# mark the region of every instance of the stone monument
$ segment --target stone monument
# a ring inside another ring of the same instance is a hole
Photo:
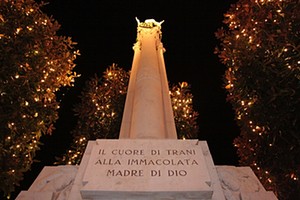
[[[189,199],[211,199],[213,192],[211,180],[199,141],[195,140],[177,140],[177,137],[170,97],[163,55],[164,49],[161,40],[162,35],[161,30],[161,26],[162,22],[157,22],[153,19],[149,19],[142,23],[138,21],[137,34],[137,41],[134,46],[134,55],[132,67],[126,99],[119,140],[97,140],[93,147],[88,165],[83,178],[84,185],[81,190],[81,194],[84,199],[105,199],[109,198],[118,199],[153,199],[154,197],[158,199],[172,198]]]
[[[167,78],[164,60],[163,56],[164,50],[161,40],[162,35],[161,30],[161,26],[162,22],[159,23],[152,19],[140,23],[138,19],[137,36],[137,41],[134,46],[134,55],[129,83],[126,100],[120,134],[120,139],[126,138],[135,139],[139,139],[143,138],[150,139],[177,139],[177,137],[172,108],[170,98]]]
[[[178,140],[174,120],[171,104],[163,54],[164,50],[162,42],[161,22],[150,19],[143,22],[138,21],[137,34],[137,41],[134,46],[134,55],[119,139],[115,140],[99,139],[95,141],[89,141],[82,160],[80,166],[67,166],[45,167],[28,191],[22,191],[17,199],[68,199],[72,200],[93,199],[133,200],[172,199],[203,199],[207,200],[240,199],[276,199],[273,193],[265,191],[249,167],[239,168],[231,166],[215,167],[206,142],[197,140]]]

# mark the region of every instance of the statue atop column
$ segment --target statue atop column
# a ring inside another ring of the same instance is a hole
[[[177,135],[175,125],[171,102],[163,54],[165,50],[161,41],[161,25],[163,22],[157,22],[153,19],[149,19],[144,22],[140,22],[137,18],[138,25],[137,30],[137,41],[134,46],[134,55],[129,83],[123,117],[119,139],[129,138],[134,139],[161,139],[165,138],[170,139],[177,139]]]

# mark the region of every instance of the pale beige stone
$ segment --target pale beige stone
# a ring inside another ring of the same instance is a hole
[[[137,33],[137,41],[134,47],[134,55],[131,72],[122,121],[120,135],[120,139],[128,138],[135,139],[161,139],[165,138],[172,139],[177,139],[177,136],[174,119],[169,92],[167,77],[163,55],[164,49],[161,40],[161,24],[153,20],[147,20],[142,23],[138,22]]]
[[[97,140],[93,148],[86,171],[83,178],[83,187],[81,191],[83,199],[96,199],[100,197],[104,199],[111,197],[115,199],[153,199],[153,195],[158,199],[164,199],[167,197],[175,199],[212,199],[213,190],[210,176],[201,147],[198,140],[184,140],[162,139],[158,140],[144,139],[124,139],[122,140]]]

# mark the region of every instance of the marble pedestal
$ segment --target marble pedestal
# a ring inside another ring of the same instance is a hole
[[[28,191],[23,191],[18,195],[17,200],[38,200],[42,198],[46,200],[72,200],[95,199],[115,200],[124,199],[137,199],[141,200],[152,199],[176,200],[193,199],[230,200],[236,199],[247,200],[255,200],[259,199],[270,200],[275,200],[277,199],[273,192],[265,190],[253,172],[249,167],[221,166],[215,166],[208,148],[206,141],[190,140],[131,140],[124,139],[120,140],[105,140],[89,141],[82,160],[80,166],[45,166]]]
[[[212,183],[207,165],[206,164],[202,149],[198,140],[183,140],[165,139],[161,140],[137,139],[123,139],[119,140],[97,140],[92,149],[89,161],[83,177],[83,186],[80,191],[83,199],[174,199],[211,199],[213,194]]]

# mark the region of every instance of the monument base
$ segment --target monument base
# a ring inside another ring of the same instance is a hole
[[[211,185],[211,180],[201,147],[198,140],[183,140],[165,139],[161,140],[145,139],[122,139],[118,140],[97,140],[93,146],[91,154],[83,179],[83,186],[81,193],[83,199],[105,199],[109,198],[118,199],[164,199],[168,198],[175,199],[211,199],[213,192]]]
[[[22,191],[17,198],[18,200],[31,199],[37,199],[42,196],[46,199],[67,199],[71,200],[94,199],[129,199],[152,199],[210,199],[215,200],[236,199],[268,199],[272,200],[276,199],[274,194],[265,190],[249,167],[219,166],[214,165],[206,142],[195,140],[165,140],[138,139],[132,140],[123,139],[119,140],[103,140],[89,141],[80,166],[67,166],[45,167],[32,185],[28,191]]]

